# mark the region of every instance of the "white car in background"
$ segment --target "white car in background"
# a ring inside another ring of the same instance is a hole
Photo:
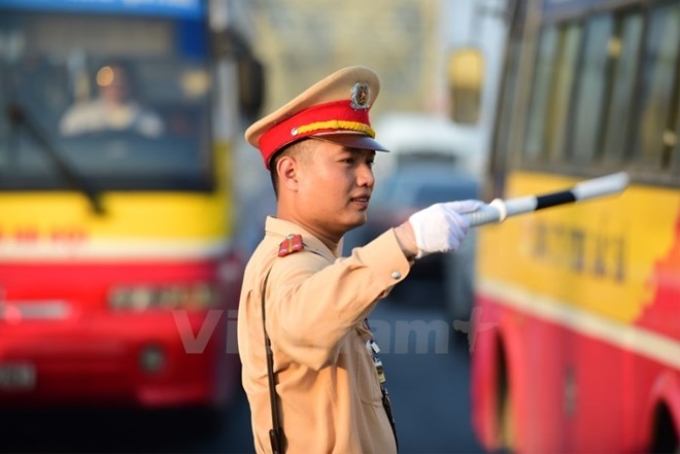
[[[477,128],[455,124],[443,116],[420,113],[391,112],[378,117],[374,124],[377,141],[389,148],[390,153],[379,153],[376,159],[374,170],[377,180],[414,161],[419,162],[434,160],[459,172],[481,178],[485,164],[484,148]]]

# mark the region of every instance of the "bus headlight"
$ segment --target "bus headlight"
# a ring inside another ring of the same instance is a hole
[[[215,287],[207,283],[193,283],[189,284],[155,285],[134,285],[114,288],[109,295],[109,307],[113,310],[144,311],[158,309],[175,309],[204,310],[217,306],[219,301],[219,293]]]

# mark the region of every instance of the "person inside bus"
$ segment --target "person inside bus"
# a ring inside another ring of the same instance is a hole
[[[313,85],[284,106],[248,127],[245,140],[258,149],[272,180],[276,201],[276,215],[266,217],[264,237],[248,261],[243,281],[238,316],[238,344],[242,367],[242,383],[249,401],[256,452],[312,452],[393,453],[397,451],[396,431],[385,383],[385,373],[367,319],[377,302],[408,275],[413,262],[429,254],[456,251],[468,232],[469,224],[463,214],[477,210],[482,202],[471,200],[438,203],[415,213],[406,222],[388,230],[367,245],[353,249],[349,257],[342,257],[342,237],[350,230],[365,223],[374,181],[372,166],[377,151],[386,151],[374,138],[368,115],[379,93],[379,77],[369,68],[358,66],[341,69]]]
[[[130,67],[121,61],[115,61],[102,66],[97,71],[95,81],[98,91],[98,95],[95,99],[83,102],[78,102],[69,108],[62,117],[60,123],[60,132],[62,136],[69,137],[98,132],[133,132],[146,137],[155,138],[163,134],[164,130],[164,125],[160,116],[154,112],[144,107],[136,98],[135,81]]]

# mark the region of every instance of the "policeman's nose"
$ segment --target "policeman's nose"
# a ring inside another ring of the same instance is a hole
[[[361,186],[373,187],[375,181],[373,172],[371,166],[368,164],[364,164],[360,166],[359,165],[357,180],[358,185]]]

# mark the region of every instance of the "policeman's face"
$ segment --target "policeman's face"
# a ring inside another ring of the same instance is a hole
[[[367,219],[367,211],[374,184],[374,178],[372,168],[376,152],[369,150],[349,148],[332,142],[312,140],[313,144],[308,151],[303,163],[298,196],[298,210],[304,212],[309,222],[325,232],[341,236],[349,230],[365,223]]]

